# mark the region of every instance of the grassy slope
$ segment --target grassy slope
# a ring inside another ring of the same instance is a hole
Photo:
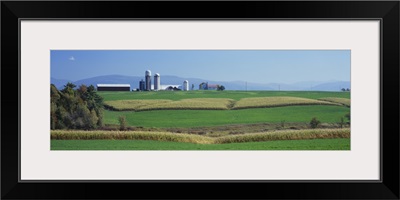
[[[315,99],[329,97],[350,98],[350,92],[328,92],[306,91],[241,91],[181,91],[159,91],[157,92],[98,92],[103,97],[105,101],[118,100],[141,99],[164,99],[177,100],[191,98],[228,98],[236,100],[240,100],[241,98],[256,97],[263,97],[284,96],[299,97]]]
[[[340,121],[340,117],[343,117],[346,113],[350,112],[350,109],[346,107],[332,106],[292,106],[288,107],[264,108],[239,110],[173,110],[151,111],[141,112],[123,111],[125,112],[109,111],[105,111],[105,124],[118,124],[118,116],[125,115],[130,126],[157,127],[189,127],[212,126],[231,124],[239,124],[262,123],[266,122],[273,123],[280,123],[283,119],[287,122],[301,122],[308,123],[312,117],[317,117],[322,123],[335,123]]]
[[[256,142],[221,144],[194,144],[190,143],[168,142],[153,141],[131,140],[51,140],[51,150],[350,150],[350,139],[316,139],[312,140],[300,140],[278,141]]]

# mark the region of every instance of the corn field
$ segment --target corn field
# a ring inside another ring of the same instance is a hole
[[[51,130],[51,140],[151,140],[160,141],[183,142],[199,144],[217,144],[232,143],[255,142],[281,140],[291,140],[314,139],[350,138],[350,129],[308,129],[306,130],[293,130],[275,131],[259,133],[252,133],[237,135],[233,135],[217,137],[200,136],[200,135],[165,132],[125,131],[93,131],[61,130]]]
[[[234,103],[234,100],[225,98],[193,98],[191,99],[183,99],[178,101],[166,100],[126,100],[106,101],[105,104],[111,107],[116,110],[121,111],[130,110],[135,111],[158,110],[180,110],[184,109],[201,110],[227,110],[232,103]]]
[[[259,108],[263,108],[284,106],[307,105],[343,105],[350,106],[350,100],[343,98],[323,98],[318,100],[305,98],[293,97],[256,97],[254,98],[244,98],[237,101],[226,98],[200,98],[184,99],[177,101],[161,99],[162,100],[124,100],[106,101],[105,105],[113,110],[122,111],[137,111],[160,110],[181,110],[185,109],[190,110],[223,110],[236,109]]]
[[[320,98],[319,100],[330,102],[337,103],[350,107],[351,104],[350,101],[351,103],[350,99],[344,98],[328,97],[326,98]]]
[[[134,111],[144,106],[153,105],[165,104],[169,102],[172,102],[172,100],[116,100],[114,101],[106,101],[103,103],[107,106],[111,107],[115,110],[120,111],[129,111],[127,110]]]
[[[162,141],[181,142],[185,142],[201,144],[209,144],[213,142],[212,138],[196,135],[175,133],[163,132],[151,132],[129,131],[72,131],[59,130],[55,131],[51,131],[51,139],[58,140],[149,140]]]
[[[241,99],[238,101],[236,103],[233,107],[233,109],[259,108],[275,107],[284,106],[305,105],[340,105],[340,104],[332,102],[316,100],[315,99],[311,99],[295,97],[258,97],[254,98],[245,98]]]
[[[321,139],[344,138],[350,138],[350,129],[309,129],[307,130],[294,130],[276,131],[260,133],[237,135],[226,136],[214,139],[216,140],[213,142],[217,144],[230,143],[257,142],[262,141],[289,140],[293,140],[314,139]]]

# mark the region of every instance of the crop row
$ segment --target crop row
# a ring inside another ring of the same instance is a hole
[[[305,98],[295,97],[257,97],[255,98],[244,98],[238,101],[233,107],[233,109],[239,109],[256,108],[260,108],[275,107],[284,106],[305,105],[339,105],[336,103]]]
[[[350,129],[308,129],[304,130],[292,130],[276,131],[250,134],[232,135],[220,137],[215,139],[214,143],[220,144],[225,143],[232,143],[255,142],[265,141],[286,140],[293,140],[316,139],[321,139],[344,138],[350,138]]]
[[[330,97],[326,97],[328,98],[320,98],[319,100],[330,102],[337,103],[350,107],[351,103],[350,99],[344,98]]]
[[[232,99],[222,98],[194,98],[190,99],[183,99],[178,101],[166,100],[126,100],[106,101],[105,104],[110,107],[111,107],[115,110],[122,111],[131,110],[135,111],[158,110],[173,110],[184,109],[207,110],[227,110],[229,106],[234,102]]]
[[[106,101],[105,103],[106,107],[119,111],[135,111],[158,110],[180,110],[184,109],[201,110],[223,110],[236,109],[259,108],[300,105],[346,105],[339,101],[318,100],[298,97],[257,97],[255,98],[244,98],[237,101],[226,98],[198,98],[184,99],[176,101],[162,99],[156,100],[124,100]]]
[[[220,98],[194,98],[192,99],[184,99],[177,101],[173,101],[171,102],[144,106],[139,109],[139,111],[148,110],[170,109],[194,109],[215,110],[227,110],[229,105],[234,101],[232,99]]]
[[[212,138],[200,136],[201,135],[183,134],[178,134],[167,132],[155,132],[133,131],[83,131],[75,130],[71,131],[59,130],[51,131],[51,139],[58,140],[149,140],[162,141],[181,142],[185,142],[203,144],[209,144],[213,142]]]
[[[159,100],[121,100],[109,101],[105,101],[105,105],[108,107],[110,107],[115,110],[120,111],[126,111],[130,110],[134,111],[138,110],[143,107],[147,107],[150,105],[161,105],[173,102],[172,100],[166,100],[163,99]]]
[[[190,134],[186,134],[166,132],[154,132],[132,131],[81,131],[55,130],[51,131],[51,139],[56,140],[151,140],[160,141],[183,142],[202,144],[216,144],[231,143],[254,142],[264,141],[285,140],[317,139],[340,138],[350,138],[350,129],[309,129],[305,130],[291,130],[277,131],[258,133],[253,133],[238,135],[234,135],[218,137],[212,137]]]

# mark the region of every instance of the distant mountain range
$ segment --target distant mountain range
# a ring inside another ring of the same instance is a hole
[[[327,82],[318,81],[300,82],[291,84],[275,83],[270,83],[266,84],[241,81],[215,81],[196,78],[185,78],[174,76],[170,76],[166,75],[161,77],[161,84],[164,85],[170,84],[173,85],[182,85],[184,80],[188,80],[191,88],[193,83],[196,90],[197,90],[200,83],[204,82],[208,82],[210,84],[218,84],[223,85],[228,90],[271,90],[294,91],[307,91],[311,90],[316,91],[339,91],[343,88],[350,88],[350,81],[325,81]],[[85,84],[85,85],[110,84],[131,84],[131,90],[139,87],[139,81],[145,78],[144,77],[136,76],[112,75],[107,75],[105,76],[100,76],[74,81],[51,78],[51,83],[55,85],[59,89],[63,88],[67,82],[71,82],[77,85]],[[152,76],[152,83],[154,81]]]

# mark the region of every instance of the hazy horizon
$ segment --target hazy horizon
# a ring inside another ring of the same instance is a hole
[[[291,84],[301,82],[318,82],[341,81],[350,81],[350,50],[51,50],[51,78],[75,81],[100,76],[114,75],[131,76],[139,76],[144,77],[145,70],[151,70],[153,77],[156,72],[163,76],[175,76],[185,78],[192,78],[224,82],[239,81],[264,84],[271,83],[278,83]]]
[[[259,84],[273,84],[275,83],[288,84],[304,83],[309,82],[319,82],[323,83],[330,82],[346,82],[348,81],[337,80],[331,79],[333,80],[324,80],[306,81],[300,81],[291,83],[273,82],[263,83],[248,81],[239,80],[225,81],[221,81],[224,82],[245,82]],[[87,79],[98,77],[107,76],[128,76],[130,75],[116,74],[111,74],[107,75],[102,75],[90,77],[88,77],[76,80],[65,79],[54,77],[50,77],[59,80],[65,80],[74,82]],[[181,78],[194,79],[200,79],[214,82],[218,82],[218,80],[209,80],[204,78],[198,77],[182,77],[174,75],[166,74],[168,75],[160,75],[161,77],[166,76],[168,76],[173,77],[173,76]],[[152,79],[154,78],[154,74],[152,72]],[[133,77],[141,77],[139,76],[130,76]],[[142,75],[144,81],[145,78],[143,74],[143,76]]]

